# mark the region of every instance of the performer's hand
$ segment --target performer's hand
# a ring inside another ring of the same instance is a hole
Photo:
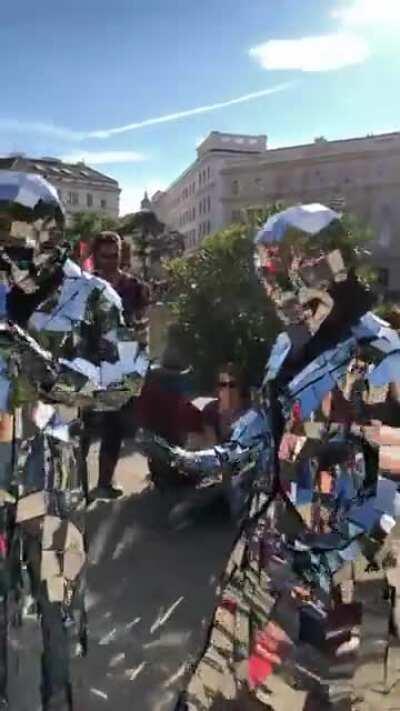
[[[167,465],[171,466],[175,466],[178,458],[177,448],[170,445],[166,440],[152,432],[142,429],[137,432],[135,439],[136,444],[140,450],[144,455],[161,461]]]
[[[282,628],[274,622],[269,621],[265,629],[256,634],[254,652],[261,657],[267,660],[272,664],[280,665],[289,652],[292,645],[291,640]]]
[[[248,683],[250,688],[254,688],[263,683],[266,679],[273,671],[273,667],[280,664],[288,654],[292,646],[292,642],[283,630],[275,622],[269,621],[265,629],[256,633],[253,650],[248,662]]]

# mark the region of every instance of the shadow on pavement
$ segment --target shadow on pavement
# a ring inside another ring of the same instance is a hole
[[[89,655],[77,669],[78,698],[77,711],[98,711],[102,708],[123,711],[166,711],[173,709],[177,693],[183,684],[187,663],[196,658],[202,646],[215,599],[215,589],[235,533],[226,518],[219,520],[215,513],[181,532],[172,531],[167,522],[168,513],[178,497],[170,491],[167,495],[145,488],[141,493],[113,503],[99,504],[88,515],[89,537],[91,544],[88,577],[88,601],[90,640]]]

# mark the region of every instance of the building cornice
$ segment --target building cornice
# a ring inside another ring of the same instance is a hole
[[[79,190],[108,192],[121,194],[121,189],[118,185],[114,186],[110,185],[87,181],[78,181],[72,178],[61,178],[54,179],[49,177],[47,178],[56,188],[63,189]],[[43,177],[47,177],[44,174]]]
[[[400,155],[400,140],[398,145],[391,148],[385,145],[385,150],[380,151],[375,149],[366,151],[338,152],[326,154],[305,155],[297,156],[294,153],[291,157],[287,155],[281,159],[277,156],[264,156],[258,159],[238,161],[225,166],[221,170],[221,174],[225,175],[234,174],[240,172],[246,173],[248,170],[263,169],[286,168],[287,166],[298,167],[312,166],[317,164],[321,164],[344,162],[354,160],[362,160],[369,161],[373,158],[382,159],[396,155]],[[286,151],[290,149],[281,149]]]

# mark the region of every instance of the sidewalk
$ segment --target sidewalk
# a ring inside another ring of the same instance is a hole
[[[195,658],[201,648],[214,603],[215,588],[219,574],[223,569],[233,536],[232,527],[226,522],[212,521],[178,533],[171,531],[167,524],[167,516],[173,500],[149,489],[145,481],[147,470],[144,458],[126,452],[119,465],[117,479],[128,495],[115,503],[98,503],[88,511],[88,525],[91,544],[88,577],[88,601],[90,641],[89,654],[76,669],[76,684],[78,688],[78,702],[74,711],[100,711],[105,708],[120,711],[169,711],[173,709],[177,693],[181,687],[187,662]],[[35,711],[40,708],[37,691],[39,668],[39,638],[35,623],[26,629],[26,648],[20,651],[18,673],[13,659],[10,669],[10,691],[11,711]],[[92,455],[91,476],[96,482],[96,459]]]

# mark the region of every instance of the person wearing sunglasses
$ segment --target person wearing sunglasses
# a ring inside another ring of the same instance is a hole
[[[229,361],[217,370],[215,397],[205,406],[201,414],[201,434],[199,438],[204,447],[213,447],[221,444],[230,439],[236,422],[240,421],[251,406],[249,389],[245,385],[243,375],[239,367]],[[239,485],[232,491],[230,476],[217,476],[210,486],[197,488],[186,497],[185,501],[180,503],[172,509],[169,518],[170,524],[175,528],[182,529],[201,521],[205,521],[210,515],[229,516],[236,522],[238,510],[243,505],[243,493]],[[190,480],[195,483],[195,477]]]
[[[226,441],[229,437],[233,423],[240,418],[248,408],[250,403],[250,398],[248,389],[244,384],[243,377],[240,369],[233,362],[228,362],[220,367],[217,374],[215,395],[216,399],[212,400],[204,409],[203,413],[204,431],[204,437],[209,446]]]

